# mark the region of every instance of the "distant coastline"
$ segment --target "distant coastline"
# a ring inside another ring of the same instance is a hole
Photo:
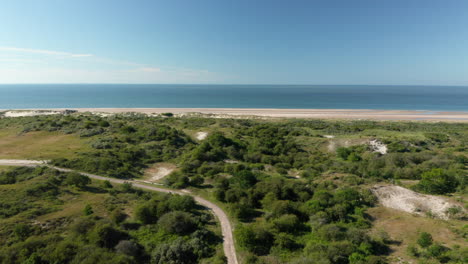
[[[316,119],[358,120],[362,120],[425,121],[464,122],[468,122],[468,111],[438,111],[416,110],[382,110],[360,109],[265,109],[243,108],[66,108],[49,108],[51,109],[0,110],[5,117],[15,117],[41,115],[60,114],[67,110],[76,111],[82,113],[88,112],[93,114],[102,115],[125,113],[141,113],[151,115],[160,115],[164,113],[171,113],[177,116],[196,116],[220,118],[293,118]]]

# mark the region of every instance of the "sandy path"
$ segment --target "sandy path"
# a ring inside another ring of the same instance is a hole
[[[15,160],[5,159],[1,159],[0,161],[0,165],[9,166],[33,166],[44,165],[48,162],[46,161],[26,160],[19,160],[13,159]]]
[[[171,190],[150,186],[137,183],[138,182],[111,178],[82,172],[78,172],[81,174],[97,180],[107,180],[113,183],[121,184],[127,182],[131,182],[134,187],[153,191],[176,194],[183,195],[190,195],[200,204],[210,209],[220,222],[223,236],[223,244],[224,252],[229,264],[238,264],[233,238],[231,225],[227,216],[223,210],[215,204],[196,195],[187,190]],[[47,165],[44,161],[24,160],[0,160],[0,165],[15,166],[41,166],[45,165],[60,171],[67,172],[75,171],[74,170]]]

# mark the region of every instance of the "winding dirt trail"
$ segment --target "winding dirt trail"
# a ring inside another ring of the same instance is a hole
[[[113,183],[121,184],[125,182],[131,182],[132,186],[143,189],[160,192],[184,195],[189,195],[193,197],[195,201],[211,210],[213,214],[217,217],[221,225],[223,240],[223,246],[225,255],[229,264],[238,264],[232,232],[232,228],[228,218],[224,211],[219,207],[213,203],[194,194],[187,190],[170,190],[141,184],[136,181],[128,180],[124,180],[101,176],[93,174],[81,172],[69,169],[56,167],[48,164],[44,161],[28,160],[8,160],[0,159],[0,165],[9,166],[26,166],[30,167],[43,166],[47,166],[56,170],[66,172],[70,172],[74,171],[93,179],[102,180],[107,180]]]

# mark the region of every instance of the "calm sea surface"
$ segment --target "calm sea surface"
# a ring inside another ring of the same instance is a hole
[[[132,85],[94,84],[10,85],[0,85],[0,109],[57,108],[159,108],[251,108],[320,109],[380,109],[468,111],[468,87],[420,86],[332,86],[306,85]]]

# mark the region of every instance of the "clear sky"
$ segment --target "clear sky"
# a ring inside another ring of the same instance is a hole
[[[468,85],[468,1],[464,0],[315,0],[77,0],[3,0],[0,9],[0,83],[219,83],[268,84],[353,84],[428,85]]]

